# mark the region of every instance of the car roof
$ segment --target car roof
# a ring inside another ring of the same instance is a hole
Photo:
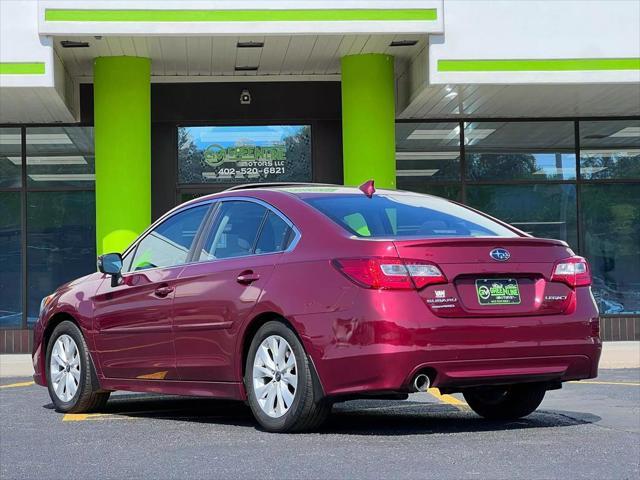
[[[359,187],[334,184],[314,183],[286,183],[259,183],[240,185],[232,187],[219,193],[236,192],[242,196],[242,192],[260,190],[279,191],[293,194],[297,196],[318,195],[343,195],[347,194],[364,195],[363,191]],[[410,195],[423,195],[418,193],[399,190],[383,189],[376,189],[375,192],[379,194]]]
[[[232,187],[221,192],[205,195],[189,201],[182,204],[182,206],[195,204],[203,201],[219,199],[227,197],[243,197],[256,198],[267,192],[278,193],[303,199],[307,198],[340,195],[365,195],[358,187],[333,184],[307,183],[284,183],[277,183],[245,184]],[[377,194],[411,196],[424,196],[433,197],[431,195],[400,190],[380,189],[376,189],[374,196]],[[449,200],[438,197],[434,197],[444,202]]]

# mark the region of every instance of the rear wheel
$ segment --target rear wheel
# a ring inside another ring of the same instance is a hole
[[[546,390],[544,386],[537,384],[518,384],[518,385],[495,387],[487,387],[470,390],[463,392],[464,398],[473,411],[485,418],[493,420],[512,420],[524,417],[530,414],[538,408],[544,398]]]
[[[310,430],[318,427],[328,417],[331,406],[321,398],[322,393],[314,381],[311,365],[302,345],[292,330],[281,322],[271,321],[262,326],[254,336],[247,355],[244,380],[250,407],[256,419],[264,429],[274,432],[286,432]]]
[[[100,409],[105,405],[111,392],[100,391],[97,379],[86,343],[79,328],[73,322],[63,321],[54,330],[47,345],[46,360],[46,366],[47,384],[50,396],[57,410],[63,412],[87,412]]]

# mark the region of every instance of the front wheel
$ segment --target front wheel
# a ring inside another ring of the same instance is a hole
[[[486,387],[474,389],[463,392],[464,398],[473,411],[485,418],[493,420],[513,420],[527,416],[536,410],[539,406],[544,398],[546,390],[544,386],[537,384],[519,384],[517,385],[494,387]]]
[[[311,365],[302,345],[292,330],[282,322],[272,321],[262,326],[255,335],[251,343],[246,360],[244,380],[250,408],[258,422],[265,430],[273,432],[285,432],[311,430],[319,426],[326,418],[330,411],[330,405],[322,399],[320,389],[315,386]]]
[[[62,321],[54,330],[47,345],[46,358],[46,370],[47,384],[50,396],[57,410],[63,412],[72,412],[76,413],[93,411],[102,408],[109,398],[110,392],[100,391],[86,343],[79,328],[72,321]]]

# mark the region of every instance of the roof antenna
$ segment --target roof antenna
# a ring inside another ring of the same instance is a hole
[[[359,186],[359,188],[368,198],[372,198],[372,197],[375,192],[374,181],[373,179],[366,182]]]

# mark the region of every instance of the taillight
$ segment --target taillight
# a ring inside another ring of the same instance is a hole
[[[558,261],[554,266],[551,281],[556,281],[563,282],[572,287],[583,286],[587,286],[591,284],[591,277],[589,267],[587,261],[582,257],[575,256]]]
[[[337,259],[332,262],[336,268],[354,282],[366,288],[377,289],[420,289],[431,284],[446,283],[447,279],[435,264],[419,260],[411,260],[388,257],[370,257],[366,258],[355,258]]]

